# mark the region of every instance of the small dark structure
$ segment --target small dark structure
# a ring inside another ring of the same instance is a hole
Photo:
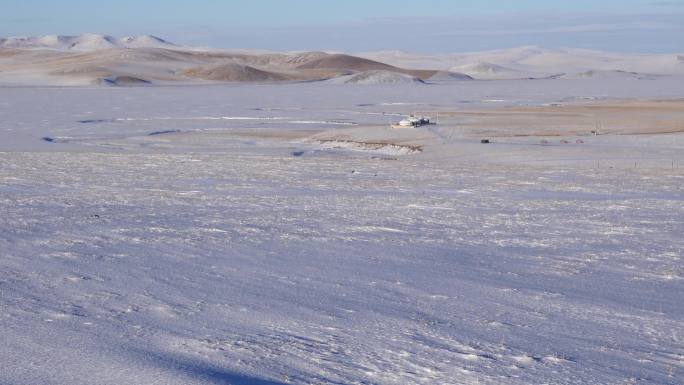
[[[483,144],[489,144],[491,143],[489,139],[482,139],[481,142]]]

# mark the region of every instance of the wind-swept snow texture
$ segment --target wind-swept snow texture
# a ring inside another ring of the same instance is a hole
[[[480,152],[503,151],[496,162],[470,163],[460,155],[473,139],[444,135],[444,125],[428,128],[442,150],[392,157],[359,151],[331,150],[282,138],[330,129],[332,124],[301,124],[296,122],[345,122],[368,125],[381,124],[410,108],[457,108],[497,97],[505,105],[539,105],[577,97],[671,97],[682,89],[656,80],[637,87],[562,79],[564,89],[543,89],[554,82],[451,82],[447,85],[367,88],[329,85],[233,86],[136,88],[0,88],[0,270],[0,384],[233,384],[256,385],[311,384],[683,384],[684,375],[684,187],[683,162],[650,168],[579,166],[556,154],[553,166],[520,160],[566,148],[529,144],[484,146]],[[684,144],[680,133],[662,139],[614,136],[584,139],[599,161],[614,153],[616,157],[639,156],[640,151],[677,154]]]

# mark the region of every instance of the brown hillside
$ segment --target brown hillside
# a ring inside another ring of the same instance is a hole
[[[284,74],[259,69],[249,66],[236,63],[229,63],[214,66],[193,68],[181,71],[181,74],[193,78],[205,80],[220,81],[243,82],[268,82],[292,80],[292,77]]]
[[[331,54],[320,57],[297,66],[300,69],[334,69],[360,71],[379,70],[397,71],[397,67],[371,60],[343,54]]]

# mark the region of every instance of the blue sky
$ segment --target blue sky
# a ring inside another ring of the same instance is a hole
[[[183,44],[236,48],[254,48],[280,50],[323,49],[349,51],[396,49],[419,52],[450,52],[480,50],[529,45],[649,52],[684,52],[684,0],[578,0],[570,1],[510,0],[481,0],[477,1],[441,0],[410,1],[406,0],[259,0],[241,1],[196,0],[192,1],[124,0],[104,2],[71,0],[52,1],[28,0],[0,0],[0,36],[56,34],[75,34],[90,32],[117,35],[153,34]]]

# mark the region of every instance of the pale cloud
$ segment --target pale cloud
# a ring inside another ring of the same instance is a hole
[[[453,16],[412,18],[398,17],[365,19],[354,22],[311,25],[273,26],[196,26],[197,28],[185,28],[186,34],[169,37],[176,38],[182,43],[218,46],[228,48],[249,48],[279,50],[318,50],[363,51],[393,49],[424,52],[450,52],[504,48],[526,45],[536,45],[548,47],[572,47],[603,50],[658,52],[684,52],[684,41],[677,37],[684,36],[684,13],[677,10],[660,11],[650,10],[642,13],[570,13],[560,14],[514,13],[475,17],[469,16]]]
[[[650,6],[669,7],[684,7],[684,1],[656,1],[649,3]]]
[[[24,24],[35,23],[39,23],[47,21],[46,19],[40,18],[0,18],[0,23],[13,24]]]
[[[581,33],[614,31],[629,30],[665,30],[680,29],[682,25],[664,22],[648,22],[650,21],[638,22],[622,23],[600,23],[566,26],[546,29],[538,32],[555,33],[570,33],[577,32]]]

